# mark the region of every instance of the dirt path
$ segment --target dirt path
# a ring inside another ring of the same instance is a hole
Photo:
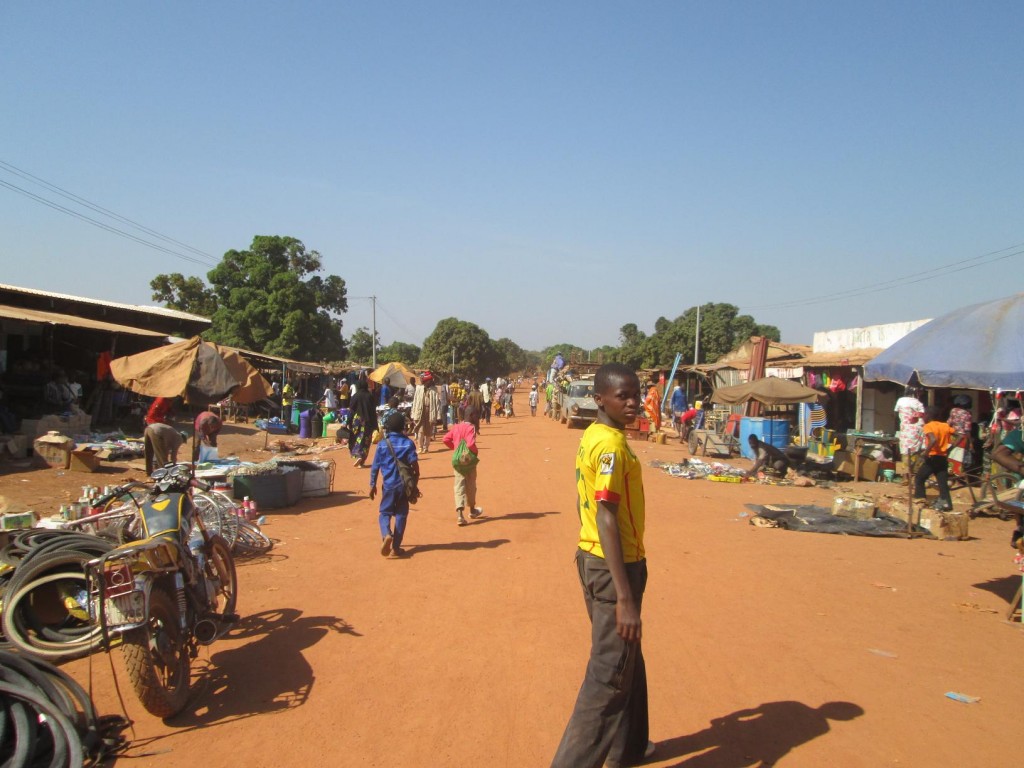
[[[572,561],[577,525],[573,500],[573,456],[581,432],[529,415],[485,425],[481,438],[480,501],[487,516],[463,529],[455,526],[448,452],[430,452],[422,458],[425,497],[410,515],[405,561],[380,557],[375,504],[366,497],[367,471],[352,468],[343,450],[328,454],[339,462],[334,494],[268,515],[267,533],[279,541],[270,558],[239,564],[241,627],[203,653],[195,668],[198,692],[186,713],[165,724],[142,711],[115,662],[138,737],[124,765],[369,766],[545,766],[550,760],[582,679],[590,637]],[[1024,634],[1002,616],[1020,578],[1012,570],[1008,522],[973,520],[971,542],[875,540],[754,528],[742,514],[745,502],[831,502],[831,491],[681,480],[647,469],[649,583],[644,610],[652,731],[660,750],[652,765],[723,768],[773,764],[797,767],[1004,766],[1019,764],[1015,742]],[[62,484],[77,488],[83,476],[59,477],[51,470],[0,475],[0,493],[15,499],[58,499]],[[66,665],[81,682],[91,676],[101,712],[119,712],[106,657]],[[638,443],[640,459],[679,459],[685,448]],[[224,445],[252,449],[263,437],[234,426]],[[948,690],[982,697],[978,704],[961,704],[943,697]]]

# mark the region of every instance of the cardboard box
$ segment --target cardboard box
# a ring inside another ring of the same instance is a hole
[[[83,449],[71,451],[69,469],[73,471],[86,472],[95,472],[99,469],[101,460],[97,451],[90,449]]]
[[[964,511],[955,511],[943,512],[930,508],[924,500],[914,500],[914,523],[928,531],[936,538],[949,541],[954,540],[969,540],[969,514]],[[888,513],[893,517],[903,520],[907,520],[907,501],[903,499],[894,499],[889,505]]]
[[[863,457],[860,460],[860,470],[859,477],[854,479],[863,480],[871,482],[875,482],[879,475],[879,460]]]
[[[33,442],[33,448],[36,455],[36,461],[39,466],[61,469],[68,469],[70,460],[70,453],[74,444],[73,440],[52,430],[45,435],[38,438]]]
[[[853,455],[848,451],[842,450],[836,450],[833,455],[833,463],[832,468],[834,472],[846,474],[852,477],[854,473]]]
[[[931,532],[936,538],[947,541],[964,540],[969,539],[969,514],[965,512],[952,511],[944,512],[925,507],[922,511],[920,525]]]
[[[11,513],[0,515],[0,529],[5,530],[14,530],[34,527],[35,521],[35,517],[33,512],[25,512],[21,513]]]
[[[835,497],[832,504],[832,514],[836,516],[860,520],[867,520],[875,517],[876,504],[873,497],[863,494],[843,494]]]

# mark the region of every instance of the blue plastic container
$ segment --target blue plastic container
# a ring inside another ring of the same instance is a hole
[[[745,417],[740,420],[739,438],[741,456],[753,460],[755,457],[749,445],[748,439],[751,434],[755,435],[762,441],[783,450],[791,443],[791,425],[788,419],[773,419],[758,417]]]

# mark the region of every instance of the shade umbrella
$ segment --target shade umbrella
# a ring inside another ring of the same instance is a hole
[[[204,404],[218,401],[238,390],[244,399],[236,402],[253,402],[261,399],[272,391],[262,376],[235,352],[204,341],[198,336],[187,340],[134,355],[118,358],[111,362],[111,372],[114,379],[128,390],[150,397],[182,397],[188,403]]]
[[[747,383],[716,389],[711,396],[710,402],[729,405],[737,405],[753,400],[768,405],[776,405],[819,402],[822,397],[821,393],[794,380],[775,377],[765,377]]]
[[[256,403],[273,396],[274,392],[272,386],[262,374],[234,349],[217,345],[211,344],[219,353],[228,369],[241,384],[230,393],[232,400],[240,404]]]
[[[368,378],[378,383],[382,383],[385,378],[389,379],[390,386],[406,387],[417,374],[401,362],[389,362],[380,366],[370,373]]]
[[[1024,292],[1010,297],[960,308],[930,321],[906,335],[865,365],[864,378],[869,381],[891,381],[907,385],[915,374],[922,385],[932,387],[1015,391],[1024,389]]]

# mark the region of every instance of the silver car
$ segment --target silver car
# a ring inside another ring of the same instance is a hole
[[[561,419],[570,428],[577,424],[589,424],[597,419],[597,407],[593,398],[594,384],[593,379],[571,381],[568,391],[562,396]]]

